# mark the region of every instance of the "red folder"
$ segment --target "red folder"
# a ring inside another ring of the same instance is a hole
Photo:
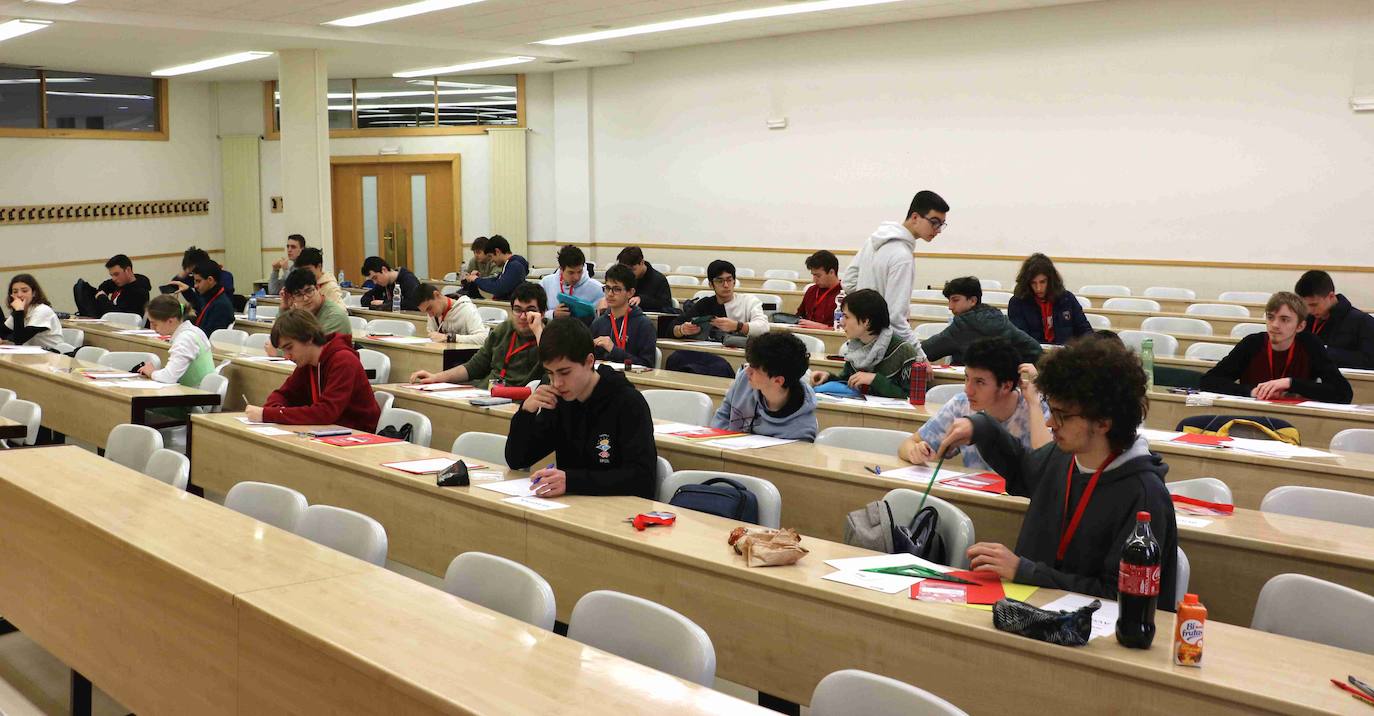
[[[1000,495],[1006,493],[1005,479],[994,473],[987,472],[974,475],[962,475],[945,478],[938,480],[940,485]]]
[[[315,439],[319,442],[339,447],[350,448],[404,442],[396,438],[385,437],[367,433],[355,433],[349,435],[324,437]]]
[[[947,574],[976,582],[976,585],[966,585],[934,579],[928,579],[924,581],[938,584],[944,588],[954,589],[961,588],[965,590],[965,600],[967,604],[989,605],[994,604],[1006,595],[1002,585],[1001,579],[995,572],[985,571],[955,570]],[[910,586],[909,597],[916,600],[921,582]]]
[[[1189,514],[1212,515],[1229,515],[1234,513],[1234,505],[1206,501],[1181,495],[1173,494],[1170,499],[1176,505],[1176,510],[1185,512]]]
[[[1177,442],[1187,444],[1216,447],[1223,443],[1231,440],[1231,438],[1226,436],[1185,433],[1172,439],[1171,442]]]
[[[747,434],[739,431],[717,428],[703,428],[699,429],[671,433],[671,435],[689,440],[702,440],[740,436]]]

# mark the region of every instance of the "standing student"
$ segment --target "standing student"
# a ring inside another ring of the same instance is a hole
[[[1164,481],[1168,468],[1137,432],[1147,408],[1144,373],[1136,356],[1114,341],[1086,338],[1049,354],[1034,381],[1049,403],[1052,443],[1032,450],[984,411],[952,422],[940,449],[948,452],[971,442],[991,468],[1004,478],[1009,494],[1030,498],[1014,551],[1001,543],[980,542],[967,549],[972,570],[995,572],[1004,580],[1086,594],[1105,599],[1116,598],[1122,546],[1135,527],[1137,512],[1148,511],[1152,531],[1161,548],[1160,607],[1172,611],[1178,546],[1174,507]]]
[[[561,248],[557,254],[558,270],[541,278],[540,283],[549,299],[551,307],[546,313],[546,320],[572,316],[570,308],[557,300],[560,294],[571,296],[591,304],[595,307],[593,311],[599,311],[604,305],[603,284],[587,275],[585,255],[577,246],[568,245]],[[578,319],[589,325],[594,317],[594,315]]]
[[[912,364],[923,359],[919,348],[896,335],[889,323],[890,315],[887,305],[880,294],[870,289],[862,289],[845,297],[842,306],[845,318],[843,328],[847,341],[844,349],[845,361],[842,373],[834,374],[818,370],[811,373],[811,384],[818,385],[831,381],[844,381],[851,388],[883,397],[904,398],[909,395]]]
[[[1301,298],[1291,292],[1279,292],[1272,295],[1265,307],[1266,331],[1243,337],[1232,351],[1202,376],[1200,386],[1203,390],[1268,400],[1294,395],[1317,401],[1348,404],[1353,400],[1353,389],[1316,335],[1304,331],[1308,309]]]
[[[109,278],[100,284],[89,296],[89,313],[82,304],[87,303],[84,296],[78,298],[78,307],[84,315],[99,317],[110,312],[123,312],[142,315],[151,295],[151,281],[145,276],[134,272],[132,262],[127,255],[117,254],[109,259],[105,265]],[[82,281],[82,285],[89,286]]]
[[[273,325],[270,337],[271,344],[297,366],[281,387],[271,393],[263,406],[248,405],[245,409],[249,420],[294,425],[337,425],[365,432],[375,432],[381,412],[359,357],[347,335],[325,334],[315,316],[304,310],[290,309],[279,315]]]
[[[488,237],[480,236],[473,240],[470,246],[473,255],[464,269],[464,274],[476,273],[480,279],[499,275],[501,267],[494,262],[488,252]]]
[[[235,321],[235,313],[230,297],[230,291],[219,283],[220,265],[207,258],[190,271],[197,300],[193,305],[197,307],[197,314],[194,320],[195,325],[208,335],[218,329],[231,328]]]
[[[150,364],[146,364],[139,370],[142,375],[160,383],[181,385],[198,388],[205,377],[214,371],[212,348],[206,334],[192,322],[186,320],[185,306],[171,295],[160,295],[149,301],[146,311],[148,325],[160,335],[171,337],[166,364],[157,370]]]
[[[581,322],[566,317],[553,320],[544,330],[538,348],[538,357],[548,376],[512,417],[505,452],[506,463],[516,469],[525,469],[554,449],[557,465],[533,472],[531,485],[539,497],[555,497],[562,494],[629,495],[654,499],[657,456],[651,413],[646,401],[623,374],[607,366],[596,369],[591,334]]]
[[[268,294],[279,294],[284,287],[285,279],[296,267],[299,256],[306,245],[304,237],[299,234],[292,234],[287,237],[286,244],[286,257],[276,259],[272,264],[272,270],[269,279]]]
[[[1303,299],[1309,313],[1305,332],[1318,338],[1335,364],[1340,367],[1364,369],[1374,369],[1374,316],[1355,308],[1345,296],[1337,293],[1332,279],[1326,271],[1311,270],[1304,273],[1296,284],[1294,292]]]
[[[391,268],[386,260],[378,256],[372,256],[367,258],[361,268],[362,274],[370,279],[374,285],[361,299],[362,305],[373,310],[392,311],[393,287],[399,285],[401,289],[401,310],[412,311],[418,310],[416,295],[420,284],[419,280],[409,269],[402,267],[395,269]]]
[[[807,257],[804,264],[813,277],[813,283],[806,289],[798,311],[799,325],[804,328],[821,329],[833,329],[836,300],[841,289],[838,260],[833,253],[826,250],[820,250]],[[884,325],[891,325],[890,318]]]
[[[805,376],[808,364],[807,349],[796,336],[786,332],[761,333],[750,339],[745,349],[747,365],[740,370],[711,421],[712,427],[780,438],[813,441],[818,431],[815,393]]]
[[[409,376],[412,383],[434,383],[439,382],[470,383],[483,388],[495,385],[523,386],[543,376],[543,368],[538,358],[537,346],[544,328],[544,314],[547,308],[547,301],[543,290],[539,285],[525,282],[515,288],[508,320],[491,330],[478,352],[464,364],[436,373],[420,370]]]
[[[225,289],[227,295],[232,296],[235,292],[233,274],[211,259],[208,252],[195,246],[190,246],[183,254],[181,265],[183,271],[172,278],[169,284],[176,287],[180,295],[193,309],[200,310],[203,305],[201,294],[194,287],[193,271],[196,267],[200,266],[205,262],[210,262],[217,268],[216,275],[216,281],[218,286]]]
[[[638,306],[641,310],[648,312],[669,312],[674,310],[671,288],[665,276],[645,260],[642,250],[635,246],[628,246],[621,250],[617,256],[617,263],[629,267],[635,275],[636,285],[635,294],[630,305]]]
[[[0,335],[0,339],[16,345],[32,345],[55,351],[63,342],[61,323],[41,287],[31,274],[24,273],[13,276],[9,284],[7,294],[10,314],[5,320]]]
[[[322,253],[319,248],[307,247],[298,254],[294,264],[296,268],[308,270],[315,278],[317,290],[323,295],[325,300],[335,303],[341,307],[345,307],[344,294],[335,277],[324,271]]]
[[[1061,277],[1050,258],[1040,253],[1034,253],[1023,262],[1017,276],[1013,296],[1009,301],[1007,314],[1011,323],[1038,343],[1064,345],[1074,338],[1091,333],[1093,330],[1074,294],[1066,290]]]
[[[965,355],[965,389],[945,404],[899,447],[899,457],[914,464],[931,464],[940,456],[944,439],[952,424],[975,413],[986,414],[1027,450],[1036,450],[1052,441],[1046,422],[1049,416],[1034,382],[1036,370],[1032,364],[1022,363],[1016,349],[1002,337],[979,339],[970,345]],[[974,445],[962,448],[964,465],[974,470],[986,471],[991,469]],[[945,456],[959,455],[962,449],[954,447],[944,451]]]
[[[762,303],[756,296],[736,293],[735,265],[726,260],[714,260],[708,265],[707,274],[714,295],[701,297],[685,309],[679,322],[673,327],[673,335],[678,338],[718,338],[725,335],[749,336],[767,333],[770,329],[768,320],[762,309]],[[712,317],[708,325],[712,330],[703,335],[703,327],[693,320],[699,317]]]
[[[971,343],[981,338],[1000,336],[1008,340],[1021,357],[1021,362],[1035,363],[1042,352],[1041,345],[1025,333],[1015,327],[1001,310],[983,303],[981,284],[976,277],[968,276],[949,280],[942,291],[954,318],[945,329],[923,342],[923,347],[928,358],[933,361],[948,356],[955,364],[963,363],[963,353]]]
[[[636,293],[636,279],[632,269],[618,263],[611,266],[605,273],[604,293],[607,311],[594,320],[591,327],[595,357],[599,360],[607,360],[622,365],[627,359],[636,364],[651,368],[655,366],[657,329],[655,324],[637,307],[630,304]]]
[[[419,288],[419,309],[428,315],[427,330],[430,340],[435,342],[464,345],[483,345],[490,331],[483,321],[479,311],[468,295],[444,296],[438,287],[424,282]]]
[[[285,307],[308,311],[316,318],[325,334],[342,334],[352,339],[352,326],[347,311],[339,304],[325,299],[324,295],[318,288],[317,279],[311,271],[305,268],[298,268],[289,273],[284,282],[284,290],[288,299]]]
[[[883,222],[869,238],[856,256],[846,268],[842,281],[846,294],[866,288],[878,291],[889,304],[890,322],[895,332],[905,340],[912,341],[914,337],[909,321],[909,308],[914,276],[914,254],[917,239],[930,242],[945,228],[949,205],[938,194],[923,189],[914,196],[902,222]]]
[[[483,277],[476,271],[470,271],[464,278],[462,283],[470,296],[480,298],[483,292],[495,300],[507,300],[512,297],[516,287],[525,282],[529,272],[529,264],[525,257],[513,254],[508,240],[498,234],[488,238],[487,247],[491,261],[501,269],[495,276]]]

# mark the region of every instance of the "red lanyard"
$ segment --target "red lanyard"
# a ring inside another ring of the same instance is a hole
[[[225,290],[222,286],[215,295],[205,302],[205,304],[195,321],[195,326],[200,326],[205,314],[211,303],[224,293]]]
[[[1316,335],[1320,335],[1321,332],[1326,324],[1328,319],[1320,319],[1314,318],[1312,322],[1312,332]]]
[[[822,306],[828,298],[837,293],[841,287],[841,283],[837,282],[831,289],[821,292],[817,299],[816,306],[818,309]]]
[[[448,314],[452,311],[453,301],[451,298],[446,298],[446,308],[444,312],[443,318],[438,322],[442,324],[443,320],[447,318]]]
[[[1071,519],[1066,528],[1063,529],[1056,554],[1057,563],[1063,561],[1067,548],[1076,532],[1082,517],[1094,491],[1099,479],[1104,471],[1121,453],[1112,452],[1091,477],[1078,502]],[[1066,478],[1064,505],[1064,515],[1068,514],[1068,503],[1072,477],[1076,468],[1076,458],[1070,460]]]
[[[567,295],[571,296],[573,295],[572,291],[575,286],[572,284],[564,284],[561,279],[559,281],[561,292]]]
[[[1052,311],[1052,305],[1047,301],[1040,301],[1036,299],[1042,316],[1043,332],[1046,341],[1052,343],[1054,340],[1054,327]]]
[[[1272,343],[1266,342],[1269,375],[1271,380],[1275,380],[1286,376],[1296,353],[1296,341],[1295,339],[1288,350],[1286,361],[1282,372],[1277,376],[1274,375],[1273,352]]]
[[[515,346],[517,335],[513,333],[511,337],[503,366],[500,372],[500,380],[504,382],[510,361],[513,356],[530,347],[536,344],[534,340],[523,344],[518,347]]]
[[[617,333],[616,326],[616,320],[612,314],[610,317],[613,341],[619,348],[624,349],[626,345],[628,337],[628,322],[631,311],[627,308],[620,330]]]
[[[310,386],[312,399],[311,404],[314,405],[319,403],[319,392],[320,388],[318,384],[320,378],[319,367],[313,367],[310,369],[311,373]]]
[[[114,291],[111,295],[111,302],[117,302],[122,292],[122,289]]]

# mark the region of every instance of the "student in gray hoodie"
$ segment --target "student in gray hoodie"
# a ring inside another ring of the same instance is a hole
[[[947,356],[956,364],[963,363],[963,352],[977,339],[999,336],[1008,340],[1017,351],[1023,363],[1036,363],[1042,352],[1042,346],[1027,334],[1016,327],[1002,310],[982,303],[982,286],[976,277],[967,276],[954,279],[946,283],[943,292],[954,318],[946,328],[921,344],[928,359],[934,361]]]
[[[818,431],[815,393],[807,380],[808,356],[805,345],[795,336],[787,332],[768,332],[751,337],[745,348],[748,365],[741,369],[711,421],[712,427],[780,438],[813,441]]]
[[[883,222],[871,236],[845,270],[842,279],[843,288],[847,295],[861,289],[875,289],[888,303],[892,330],[905,341],[914,342],[914,336],[908,318],[914,275],[914,254],[917,238],[930,243],[945,226],[949,205],[936,193],[923,189],[915,195],[902,222]]]

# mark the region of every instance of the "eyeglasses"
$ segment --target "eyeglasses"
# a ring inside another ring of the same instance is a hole
[[[736,284],[736,278],[731,276],[719,277],[711,281],[712,285],[721,286],[732,286]]]
[[[626,288],[622,286],[613,286],[608,284],[603,286],[603,290],[605,294],[610,295],[622,293],[626,292]]]
[[[1082,414],[1078,414],[1068,413],[1060,409],[1050,407],[1050,414],[1052,419],[1058,424],[1062,425],[1072,418],[1077,418],[1086,417]]]
[[[312,286],[309,286],[291,294],[293,298],[308,298],[316,293],[316,287]]]
[[[948,227],[948,222],[945,220],[938,217],[922,217],[933,226],[937,233]]]

